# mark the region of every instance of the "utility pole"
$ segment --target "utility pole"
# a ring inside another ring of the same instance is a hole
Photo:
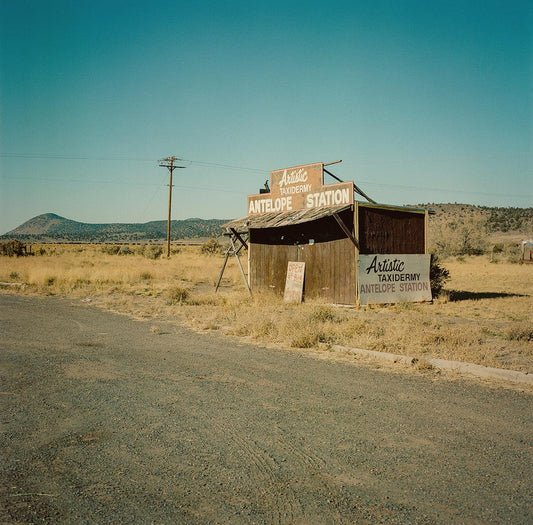
[[[172,156],[166,158],[159,161],[159,166],[168,168],[170,176],[169,187],[169,203],[168,210],[167,233],[167,257],[170,257],[170,241],[171,219],[171,212],[172,190],[173,170],[177,168],[185,168],[185,166],[177,166],[173,162],[183,160]]]

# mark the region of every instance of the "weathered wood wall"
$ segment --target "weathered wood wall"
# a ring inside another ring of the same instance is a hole
[[[306,263],[304,288],[304,295],[308,298],[319,297],[337,304],[355,304],[357,299],[356,293],[357,271],[355,246],[346,236],[333,217],[329,216],[309,222],[283,227],[250,229],[250,283],[252,290],[270,289],[281,295],[285,287],[287,265],[288,261],[302,261]],[[425,213],[360,205],[357,208],[358,218],[358,235],[361,254],[425,254]],[[350,209],[339,214],[350,231],[354,231],[354,215]]]
[[[425,254],[425,215],[421,213],[395,210],[384,208],[378,208],[358,206],[358,223],[360,250],[361,254]]]
[[[302,261],[306,263],[304,290],[305,297],[320,297],[335,303],[344,304],[354,304],[356,299],[356,268],[355,247],[345,235],[333,217],[326,217],[315,221],[287,227],[250,230],[250,282],[252,289],[270,289],[281,295],[284,290],[288,261]],[[339,214],[349,229],[353,230],[353,211],[347,210]]]

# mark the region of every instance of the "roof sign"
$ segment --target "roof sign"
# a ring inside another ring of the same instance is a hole
[[[354,204],[353,194],[354,188],[352,181],[334,184],[324,185],[323,180],[323,162],[300,166],[272,171],[270,178],[270,193],[265,193],[248,196],[248,215],[254,215],[275,212],[285,212],[303,209],[321,208]]]

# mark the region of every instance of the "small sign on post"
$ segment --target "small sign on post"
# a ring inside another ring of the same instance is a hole
[[[302,301],[305,270],[305,262],[301,262],[289,261],[288,264],[286,282],[284,296],[284,302],[294,302],[301,303]]]

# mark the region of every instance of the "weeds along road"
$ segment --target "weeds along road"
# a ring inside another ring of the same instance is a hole
[[[77,300],[0,295],[2,404],[0,521],[10,523],[399,523],[527,523],[532,521],[531,394],[496,388],[471,381],[440,379],[436,376],[385,372],[372,365],[314,359],[301,352],[286,352],[230,342],[216,335],[204,335],[161,323],[137,321],[90,307]]]

